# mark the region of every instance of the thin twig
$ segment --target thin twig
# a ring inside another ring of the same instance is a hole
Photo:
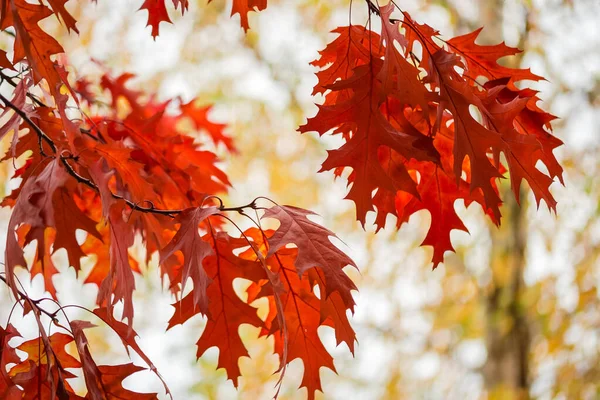
[[[0,78],[1,78],[12,86],[16,88],[17,84],[12,77],[9,76],[0,70]],[[27,92],[26,95],[28,97],[35,103],[39,106],[43,107],[47,107],[45,103],[44,103],[31,93]]]
[[[56,315],[58,311],[56,311],[52,313],[43,309],[43,308],[39,307],[38,303],[43,299],[38,300],[34,300],[30,298],[27,294],[18,289],[16,289],[17,293],[18,293],[22,300],[28,301],[30,304],[34,305],[35,309],[41,312],[49,317],[53,322],[56,318]],[[9,284],[7,280],[4,276],[0,275],[0,280],[1,280],[8,286],[10,285]]]
[[[30,125],[30,126],[35,132],[40,140],[40,152],[42,156],[46,156],[46,155],[41,144],[42,140],[46,142],[51,148],[54,153],[56,153],[57,149],[55,144],[53,140],[44,133],[39,126],[32,121],[27,114],[14,104],[1,94],[0,95],[0,99],[3,103],[14,111],[18,115]]]

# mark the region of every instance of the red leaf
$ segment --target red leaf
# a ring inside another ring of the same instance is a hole
[[[267,297],[269,301],[269,312],[265,321],[266,327],[262,330],[261,335],[273,335],[275,342],[275,351],[283,363],[287,350],[287,363],[299,358],[304,363],[304,372],[301,386],[307,387],[309,399],[314,399],[315,391],[322,390],[319,371],[322,366],[335,371],[333,359],[324,346],[318,334],[318,327],[329,326],[335,329],[338,344],[344,341],[353,351],[355,335],[348,322],[346,312],[353,307],[341,299],[350,296],[350,288],[343,288],[341,292],[337,291],[327,295],[328,280],[324,278],[320,269],[312,268],[300,274],[298,263],[300,249],[284,248],[274,252],[270,246],[269,251],[272,255],[267,258],[266,262],[272,273],[276,274],[282,285],[278,295],[282,304],[283,319],[285,323],[285,330],[279,321],[275,295],[267,279],[251,285],[249,289],[249,301],[259,298]],[[259,246],[262,241],[262,235],[254,230],[250,230],[245,233],[252,237]],[[319,284],[320,300],[314,293],[314,284]],[[248,251],[246,257],[257,260],[252,252]],[[266,232],[268,241],[273,237],[273,232]]]
[[[543,199],[552,210],[557,203],[548,189],[554,178],[562,179],[562,169],[552,153],[562,142],[549,133],[552,116],[538,108],[536,91],[515,88],[515,81],[543,79],[529,70],[508,68],[497,63],[500,58],[516,54],[518,50],[505,45],[483,46],[474,43],[480,31],[451,39],[441,46],[436,29],[417,23],[405,12],[401,20],[391,18],[395,6],[390,4],[378,9],[382,19],[382,37],[361,27],[338,28],[339,37],[330,43],[313,64],[324,68],[316,74],[320,82],[315,87],[315,93],[326,93],[325,103],[300,131],[316,131],[321,135],[328,132],[341,133],[345,142],[339,149],[329,151],[321,170],[333,170],[336,177],[341,175],[345,167],[353,168],[348,180],[352,185],[347,197],[355,202],[358,220],[363,224],[368,210],[378,209],[375,221],[378,230],[383,227],[389,214],[396,216],[400,225],[419,209],[428,209],[432,216],[432,225],[423,244],[434,246],[434,267],[442,261],[445,251],[452,250],[449,236],[452,229],[466,229],[454,209],[455,200],[463,199],[466,205],[477,202],[495,223],[499,223],[501,202],[496,185],[505,170],[509,171],[513,191],[518,201],[520,181],[527,180],[538,202]],[[536,165],[540,160],[547,168],[548,174],[537,169]],[[484,86],[476,81],[479,76],[489,80]],[[507,166],[502,165],[500,153],[505,155]]]
[[[475,42],[480,33],[483,28],[480,28],[470,33],[450,39],[447,43],[453,51],[455,51],[464,57],[467,69],[465,75],[470,77],[474,85],[477,78],[482,76],[488,79],[496,79],[506,77],[510,77],[512,82],[524,80],[531,80],[536,81],[543,80],[543,78],[532,73],[530,69],[518,69],[505,67],[496,62],[501,58],[518,54],[522,51],[512,47],[506,46],[504,42],[491,46],[478,45]]]
[[[26,341],[19,345],[17,349],[27,353],[27,358],[11,368],[9,374],[13,376],[30,370],[30,361],[40,365],[49,363],[48,352],[52,351],[52,357],[50,363],[54,362],[52,358],[55,357],[60,364],[62,368],[76,368],[80,367],[80,362],[72,356],[66,352],[65,347],[73,341],[73,338],[69,335],[58,332],[49,336],[50,350],[40,352],[41,338],[37,338]]]
[[[56,235],[54,241],[53,253],[61,248],[65,248],[69,260],[69,264],[75,268],[76,273],[81,270],[80,259],[86,255],[80,247],[76,238],[76,232],[78,229],[87,232],[87,234],[96,237],[101,241],[102,237],[96,228],[96,223],[80,210],[67,189],[63,187],[55,191],[53,200],[54,208]]]
[[[351,309],[354,303],[349,291],[357,289],[348,276],[343,272],[342,268],[349,265],[356,267],[354,262],[331,242],[330,237],[337,237],[334,233],[322,226],[308,219],[308,215],[316,215],[310,211],[290,206],[275,206],[266,210],[262,218],[274,218],[280,222],[280,226],[268,240],[269,248],[267,257],[271,257],[279,250],[290,244],[295,244],[298,249],[298,255],[294,264],[298,274],[302,275],[311,268],[317,267],[323,271],[326,283],[326,295],[329,296],[332,292],[336,291],[341,295],[346,305]]]
[[[156,394],[134,392],[122,387],[122,381],[127,377],[143,369],[132,364],[132,363],[120,365],[102,366],[97,366],[90,353],[88,342],[83,330],[87,328],[91,328],[96,326],[86,321],[71,321],[70,325],[73,332],[74,338],[81,361],[84,378],[88,392],[87,398],[94,400],[133,398],[138,399],[158,399]]]
[[[267,8],[267,0],[233,0],[231,15],[240,14],[240,24],[246,32],[249,29],[248,16],[249,11],[261,11]]]
[[[351,77],[356,66],[368,64],[372,57],[379,57],[383,52],[381,45],[381,39],[378,34],[359,26],[351,25],[347,27],[339,27],[332,32],[340,35],[337,38],[327,45],[325,49],[319,52],[320,57],[311,63],[312,65],[323,68],[323,69],[316,73],[318,79],[318,83],[314,89],[313,94],[324,93],[333,84],[339,79],[344,80]]]
[[[34,80],[36,84],[42,79],[47,79],[52,94],[58,94],[57,89],[62,83],[60,78],[54,67],[54,63],[51,60],[50,56],[60,53],[64,51],[61,45],[51,36],[46,33],[39,27],[38,23],[52,14],[51,10],[45,6],[27,3],[25,0],[12,0],[6,4],[10,8],[11,12],[3,15],[4,19],[0,28],[3,30],[10,26],[14,26],[16,34],[13,62],[14,64],[27,58],[28,64],[32,67]]]
[[[5,68],[10,70],[14,68],[12,63],[8,60],[6,51],[4,50],[0,50],[0,66],[1,68]]]
[[[23,399],[33,399],[46,398],[51,399],[55,398],[64,399],[82,400],[68,384],[67,379],[76,377],[65,369],[68,368],[80,368],[80,362],[65,351],[65,346],[74,341],[71,336],[61,333],[55,333],[49,337],[42,331],[40,337],[22,343],[17,348],[27,354],[26,359],[13,366],[9,372],[12,382],[23,388]]]
[[[16,148],[18,141],[19,131],[22,120],[21,116],[8,107],[5,107],[3,112],[0,115],[0,119],[4,117],[8,112],[13,112],[13,114],[0,128],[0,139],[4,137],[8,132],[13,132],[13,135],[11,147],[11,154],[14,158],[16,155]],[[35,112],[30,104],[26,104],[26,95],[32,83],[30,79],[25,78],[20,81],[15,88],[13,97],[11,102],[30,118],[34,116]]]
[[[182,115],[188,117],[193,121],[194,125],[197,130],[205,130],[210,136],[215,144],[223,143],[229,151],[236,152],[236,150],[232,138],[224,134],[224,130],[227,125],[213,123],[208,118],[207,114],[211,111],[212,107],[211,106],[203,107],[197,107],[194,101],[190,101],[189,103],[180,105]]]
[[[134,399],[147,400],[153,400],[158,399],[157,393],[144,393],[134,392],[122,386],[123,380],[135,373],[144,370],[144,368],[137,366],[132,363],[117,365],[102,365],[98,367],[105,397],[108,400]]]
[[[68,31],[72,30],[79,34],[79,32],[76,26],[76,22],[72,15],[65,9],[65,3],[69,0],[48,0],[48,2],[52,8],[58,19],[60,17],[67,28]]]
[[[24,224],[30,227],[25,240],[25,244],[37,240],[38,254],[36,258],[43,264],[38,269],[32,270],[33,273],[44,272],[47,287],[54,297],[55,293],[51,281],[51,275],[56,272],[52,264],[48,264],[49,271],[44,271],[44,257],[48,257],[46,263],[50,260],[50,242],[46,243],[45,231],[47,227],[56,227],[54,207],[52,200],[56,190],[64,185],[68,176],[58,159],[54,159],[45,166],[38,176],[28,179],[23,186],[10,218],[9,222],[5,254],[6,266],[6,277],[16,297],[16,285],[14,281],[14,271],[17,266],[27,267],[27,265],[23,256],[23,250],[16,237],[17,228]]]
[[[0,393],[2,393],[2,400],[16,400],[22,398],[22,391],[11,379],[7,371],[7,364],[18,364],[21,360],[17,353],[15,348],[11,347],[8,343],[12,338],[21,336],[13,325],[9,324],[6,329],[0,327],[0,373],[1,377],[0,382]]]
[[[152,35],[154,39],[159,35],[159,23],[164,22],[172,23],[169,17],[166,9],[164,0],[145,0],[140,9],[140,10],[144,9],[148,11],[148,21],[146,26],[152,26]]]
[[[162,264],[177,251],[183,252],[184,261],[181,282],[181,292],[183,292],[188,278],[192,279],[194,288],[192,294],[192,300],[193,309],[199,308],[202,313],[206,314],[208,310],[208,300],[206,289],[210,283],[210,279],[207,274],[202,264],[204,259],[208,256],[212,254],[213,250],[209,243],[203,240],[198,232],[199,225],[210,216],[218,213],[219,209],[215,207],[211,207],[203,208],[200,207],[187,209],[178,215],[176,219],[181,225],[179,229],[171,241],[165,248],[160,251],[160,264]]]
[[[383,63],[378,77],[382,84],[382,100],[389,95],[399,100],[402,105],[419,106],[424,113],[427,113],[429,109],[428,102],[437,98],[434,94],[428,91],[424,85],[420,82],[419,77],[420,71],[413,65],[409,63],[407,59],[402,56],[396,48],[395,43],[406,48],[407,42],[405,37],[400,34],[400,21],[393,22],[390,20],[391,14],[394,9],[394,5],[390,3],[380,9],[382,20],[382,38],[385,42],[385,52],[383,58]]]
[[[92,323],[85,321],[74,320],[69,322],[81,363],[84,378],[89,397],[93,400],[103,400],[103,395],[106,395],[102,386],[102,382],[101,373],[92,357],[90,353],[88,340],[83,331],[85,329],[95,327]]]
[[[233,286],[233,281],[238,278],[242,278],[257,282],[267,277],[258,263],[242,259],[234,255],[233,251],[247,246],[247,242],[242,239],[235,239],[222,232],[206,235],[212,237],[214,254],[204,258],[204,268],[211,282],[207,289],[206,294],[209,299],[207,322],[203,332],[197,343],[198,349],[196,357],[200,358],[210,347],[217,347],[219,351],[218,368],[223,368],[227,371],[227,375],[237,388],[240,372],[238,362],[239,358],[249,356],[240,336],[239,327],[243,324],[249,324],[256,327],[263,327],[263,323],[257,314],[257,309],[251,306],[237,295]],[[193,294],[189,294],[179,302],[175,303],[175,311],[169,322],[169,329],[173,326],[184,322],[200,311],[194,302]]]
[[[123,313],[123,318],[127,318],[129,326],[132,326],[134,313],[133,302],[133,292],[135,288],[135,282],[133,273],[129,263],[129,259],[128,248],[132,246],[134,241],[134,233],[132,228],[124,219],[124,205],[121,200],[111,207],[109,217],[107,221],[110,233],[110,269],[108,275],[100,284],[97,303],[103,307],[107,307],[111,314],[112,308],[118,301],[122,300],[124,308]]]
[[[93,313],[109,326],[119,337],[128,353],[129,354],[128,346],[132,348],[136,353],[146,364],[153,373],[159,378],[163,385],[167,394],[172,397],[169,389],[166,383],[152,362],[139,346],[136,340],[137,333],[132,328],[117,320],[111,314],[109,309],[105,307],[94,309]],[[104,374],[107,370],[109,375],[111,375],[118,371],[118,368],[112,370],[108,367],[101,367],[98,368]],[[142,369],[131,364],[127,364],[126,366],[132,366],[125,369],[122,371],[134,369],[138,370]]]
[[[352,186],[346,198],[355,201],[358,219],[364,225],[366,213],[373,209],[372,193],[376,189],[387,190],[395,193],[399,190],[418,196],[415,183],[406,172],[392,176],[387,174],[379,159],[379,147],[387,147],[407,157],[436,162],[439,156],[431,144],[431,140],[417,132],[405,132],[396,130],[380,111],[380,100],[383,94],[380,83],[376,78],[378,67],[365,65],[356,67],[351,78],[334,84],[332,88],[335,92],[346,89],[351,93],[348,100],[337,103],[338,98],[334,98],[335,104],[320,106],[318,114],[300,128],[300,132],[317,131],[321,135],[334,128],[351,130],[353,135],[338,149],[328,151],[328,156],[322,166],[321,172],[341,167],[351,167],[353,171],[352,178]]]

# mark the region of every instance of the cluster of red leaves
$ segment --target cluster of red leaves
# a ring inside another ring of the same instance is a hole
[[[103,366],[95,363],[84,330],[93,326],[90,322],[67,319],[67,308],[59,304],[52,277],[59,272],[52,255],[64,248],[69,266],[81,273],[81,259],[91,256],[95,261],[84,281],[98,286],[96,317],[116,331],[126,348],[132,348],[160,379],[155,367],[137,345],[133,328],[135,276],[156,251],[159,255],[161,272],[176,300],[169,328],[201,313],[207,323],[198,341],[198,358],[209,348],[219,348],[219,365],[236,385],[240,375],[239,358],[249,355],[239,333],[240,324],[248,324],[274,339],[274,353],[279,356],[281,377],[287,364],[298,357],[305,367],[302,383],[311,399],[320,388],[320,367],[334,368],[333,360],[318,336],[319,326],[333,327],[338,345],[343,342],[353,351],[355,338],[346,313],[353,310],[355,286],[342,269],[354,263],[332,243],[333,233],[309,219],[311,212],[290,206],[259,207],[257,199],[242,207],[225,207],[218,195],[225,194],[230,184],[208,144],[234,153],[235,147],[223,128],[206,117],[211,108],[178,99],[162,102],[129,88],[130,73],[114,77],[105,72],[97,79],[74,79],[57,60],[64,49],[38,23],[53,14],[70,30],[77,31],[74,19],[65,8],[65,0],[31,4],[23,0],[0,0],[0,29],[15,32],[12,52],[0,51],[1,80],[13,86],[12,99],[1,96],[0,139],[12,132],[12,143],[4,159],[24,164],[14,172],[19,185],[1,204],[13,208],[7,233],[5,281],[26,314],[33,312],[40,335],[17,346],[27,354],[20,358],[10,340],[21,336],[10,322],[0,332],[0,388],[7,398],[80,398],[67,382],[76,376],[67,369],[80,369],[90,398],[156,398],[155,394],[135,394],[121,387],[122,380],[142,368],[133,365]],[[382,229],[388,215],[396,216],[399,226],[421,209],[430,211],[432,223],[423,245],[433,246],[434,267],[451,248],[450,231],[467,229],[454,210],[456,200],[479,204],[495,223],[499,223],[501,200],[495,183],[507,170],[517,199],[522,179],[527,181],[539,203],[543,198],[552,210],[556,203],[548,189],[554,178],[561,179],[562,170],[551,152],[562,143],[550,134],[551,115],[538,108],[536,91],[516,87],[517,81],[542,79],[528,70],[504,68],[497,61],[518,51],[506,45],[482,46],[475,43],[479,31],[443,42],[433,28],[414,22],[406,12],[400,20],[391,18],[393,4],[378,9],[369,1],[370,11],[382,17],[382,34],[353,25],[335,30],[340,35],[322,51],[315,65],[321,68],[315,93],[325,94],[325,103],[300,131],[341,134],[345,144],[330,152],[321,170],[334,170],[337,177],[350,167],[348,198],[355,202],[358,220],[364,224],[367,212],[376,210],[375,224]],[[14,271],[21,266],[33,277],[41,273],[51,298],[33,300],[19,288]],[[141,8],[148,11],[154,37],[161,21],[169,21],[164,0],[146,0]],[[244,30],[248,28],[247,12],[266,8],[266,0],[233,0],[232,14],[239,13]],[[137,235],[146,249],[146,260],[135,260],[128,251]],[[240,231],[227,213],[241,214],[256,227]],[[233,282],[239,277],[248,283],[245,293],[236,292]],[[23,248],[34,243],[35,253],[28,265]],[[261,229],[262,220],[275,220],[279,227],[273,230]],[[49,335],[42,321],[48,318],[59,331]],[[268,309],[259,315],[255,301],[265,298]],[[186,11],[188,0],[173,0],[174,7]],[[41,306],[46,300],[59,306],[51,312]],[[123,309],[120,322],[113,313],[118,302]],[[249,217],[247,209],[261,211],[263,216]],[[77,355],[65,350],[74,341]],[[86,233],[83,243],[76,235],[78,230]],[[547,174],[537,169],[543,163]]]
[[[0,358],[0,392],[5,400],[28,399],[49,399],[53,398],[75,400],[91,399],[95,400],[128,398],[157,399],[156,394],[132,392],[122,386],[123,380],[134,373],[145,369],[130,363],[115,365],[97,365],[91,355],[88,340],[83,330],[95,327],[90,321],[74,320],[68,321],[68,327],[63,327],[55,321],[66,333],[58,332],[48,335],[42,325],[40,315],[43,311],[35,301],[27,300],[24,313],[33,312],[39,327],[40,337],[24,341],[15,348],[8,343],[11,339],[22,337],[10,322],[5,329],[0,327],[0,345],[2,350]],[[121,322],[114,320],[107,312],[106,308],[99,308],[93,312],[119,335],[126,350],[130,348],[141,357],[162,381],[155,367],[138,345],[135,339],[136,333]],[[85,397],[79,396],[67,381],[78,376],[68,370],[80,370],[88,391]],[[75,344],[77,358],[70,354],[66,349],[71,343]],[[16,349],[26,353],[24,359],[17,354]],[[164,382],[168,394],[168,388]]]
[[[425,209],[431,214],[431,224],[423,245],[433,246],[433,268],[443,261],[445,251],[454,250],[449,237],[452,230],[467,230],[454,208],[455,200],[463,200],[465,204],[478,203],[495,224],[499,224],[501,201],[496,183],[508,169],[513,192],[518,199],[521,182],[524,178],[531,188],[538,204],[543,199],[552,211],[557,203],[548,189],[554,178],[562,179],[562,169],[552,152],[563,143],[550,133],[553,116],[539,109],[536,90],[517,88],[516,82],[543,79],[527,69],[511,69],[498,64],[499,59],[517,54],[520,50],[501,44],[486,47],[475,43],[480,30],[444,42],[431,26],[418,24],[404,11],[401,19],[391,19],[395,5],[389,4],[378,9],[371,5],[371,11],[381,16],[381,35],[364,27],[352,26],[337,28],[338,37],[325,48],[313,65],[322,68],[313,94],[325,94],[325,101],[316,115],[300,128],[300,132],[311,132],[341,134],[345,142],[340,148],[329,151],[321,171],[332,170],[340,177],[346,167],[352,169],[347,181],[352,185],[346,197],[356,203],[357,219],[364,225],[367,212],[376,210],[376,229],[384,227],[388,215],[396,216],[398,228],[416,212]],[[538,168],[545,166],[546,174]]]
[[[140,10],[148,10],[148,15],[147,26],[151,26],[152,30],[152,35],[155,39],[159,34],[159,26],[161,22],[171,23],[164,0],[145,0]],[[231,15],[240,14],[240,24],[246,32],[249,28],[248,13],[252,11],[261,11],[267,8],[267,0],[232,0]],[[172,0],[175,9],[180,8],[182,16],[189,7],[189,0]],[[209,4],[212,0],[208,0]]]
[[[233,154],[236,150],[223,125],[208,120],[209,107],[200,107],[195,99],[185,104],[179,98],[163,102],[130,88],[131,73],[114,77],[106,72],[97,77],[76,79],[58,61],[63,50],[59,43],[39,26],[39,22],[53,14],[70,30],[77,31],[74,20],[64,7],[65,0],[55,0],[33,5],[22,0],[0,0],[0,28],[16,32],[12,52],[0,51],[1,79],[14,90],[10,99],[1,95],[0,138],[12,134],[11,146],[3,160],[20,165],[13,177],[18,185],[1,203],[12,208],[5,249],[5,275],[0,278],[7,283],[25,315],[34,314],[40,336],[14,347],[13,339],[21,336],[10,320],[0,332],[0,390],[6,399],[27,398],[81,399],[68,382],[77,377],[71,370],[78,368],[87,388],[86,398],[156,398],[155,394],[137,394],[121,387],[122,380],[142,368],[130,363],[116,366],[96,365],[84,330],[94,326],[89,322],[67,318],[70,307],[61,305],[52,279],[59,273],[55,253],[63,248],[68,264],[78,274],[83,273],[81,260],[91,256],[84,282],[98,286],[97,307],[92,313],[118,334],[126,348],[132,348],[160,379],[158,372],[136,343],[133,329],[135,276],[154,253],[159,253],[161,274],[176,299],[169,328],[201,313],[207,322],[198,342],[198,358],[210,347],[219,348],[219,368],[225,368],[230,379],[237,385],[240,358],[248,354],[238,330],[242,323],[257,327],[261,335],[274,337],[274,353],[279,356],[281,377],[287,364],[298,357],[304,364],[303,386],[307,387],[309,399],[321,388],[319,369],[324,366],[334,370],[333,360],[318,336],[319,326],[333,327],[338,343],[345,342],[353,352],[355,337],[346,313],[354,307],[351,291],[357,289],[342,269],[355,263],[332,243],[333,233],[308,218],[311,212],[290,206],[260,207],[255,200],[245,206],[226,208],[218,195],[225,194],[230,184],[212,148],[216,147]],[[40,273],[50,297],[34,301],[21,289],[14,273],[25,268],[32,279]],[[163,0],[147,0],[142,7],[149,10],[153,33],[165,16]],[[258,227],[242,231],[227,224],[228,213],[241,214]],[[246,13],[254,7],[264,8],[267,2],[234,1],[234,11],[242,14],[242,24],[247,27]],[[138,236],[147,252],[145,260],[137,260],[128,253]],[[248,282],[247,293],[237,293],[232,282],[239,277]],[[266,299],[266,315],[261,319],[253,302]],[[276,220],[276,230],[262,230],[262,220]],[[24,248],[30,245],[36,250],[27,263]],[[263,215],[253,220],[244,210],[255,210]],[[52,322],[55,333],[49,335],[44,322]],[[65,348],[74,341],[76,354],[70,354]],[[113,309],[120,303],[123,312],[117,317]],[[174,1],[184,11],[188,1]],[[42,307],[47,303],[55,306],[54,312]],[[17,356],[16,349],[26,352],[25,358]]]

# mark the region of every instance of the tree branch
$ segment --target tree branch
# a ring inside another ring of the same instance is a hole
[[[17,87],[17,83],[13,80],[13,78],[7,75],[1,70],[0,71],[0,78],[1,78],[12,86],[16,88]],[[28,97],[35,103],[39,106],[46,107],[48,107],[34,95],[28,92],[26,94],[27,98]]]
[[[53,322],[56,318],[56,316],[58,312],[58,310],[52,313],[43,309],[43,308],[39,307],[38,304],[41,300],[33,300],[26,294],[17,288],[16,291],[21,298],[22,300],[27,301],[35,306],[35,309],[48,316]],[[6,285],[10,287],[10,286],[5,277],[1,275],[0,276],[0,280],[4,282]]]
[[[53,140],[49,137],[29,118],[24,111],[23,111],[1,94],[0,95],[0,99],[3,103],[14,111],[18,115],[27,122],[37,135],[39,139],[40,145],[40,152],[43,156],[47,156],[43,150],[43,147],[41,142],[44,141],[49,145],[54,153],[56,153],[57,149],[55,144]]]
[[[50,147],[54,154],[49,157],[54,157],[58,156],[68,173],[79,182],[91,188],[97,192],[99,191],[98,187],[94,182],[78,173],[68,161],[73,159],[76,163],[79,157],[71,155],[59,155],[54,141],[46,134],[42,130],[27,114],[0,93],[0,100],[24,120],[34,131],[38,135],[40,152],[41,156],[48,156],[43,149],[42,141],[45,141]],[[152,202],[146,202],[152,205],[149,207],[144,207],[128,199],[121,195],[111,192],[112,197],[116,199],[122,200],[133,210],[141,212],[170,216],[183,212],[183,209],[159,209],[154,206]],[[241,213],[244,209],[249,208],[256,209],[255,199],[249,204],[237,207],[224,207],[222,202],[219,198],[220,204],[219,211],[235,211]],[[89,130],[79,129],[82,133],[93,137]]]

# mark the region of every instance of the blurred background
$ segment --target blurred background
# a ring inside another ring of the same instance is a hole
[[[368,223],[366,232],[356,223],[353,202],[342,200],[347,191],[343,180],[334,182],[332,173],[317,174],[327,149],[337,145],[337,138],[300,135],[295,129],[317,111],[311,92],[316,79],[309,63],[333,36],[329,31],[348,22],[349,0],[269,0],[267,11],[249,14],[251,29],[246,36],[239,27],[239,16],[229,19],[230,4],[223,1],[190,1],[189,13],[182,17],[167,3],[174,25],[161,24],[159,38],[152,40],[144,11],[136,12],[142,2],[107,0],[98,2],[68,2],[81,33],[70,36],[51,19],[43,22],[56,32],[79,76],[102,72],[92,59],[102,62],[116,74],[127,71],[138,75],[131,84],[164,99],[180,96],[185,102],[196,96],[215,105],[211,119],[227,124],[240,152],[232,156],[217,148],[233,186],[227,201],[231,205],[244,204],[258,195],[319,212],[325,225],[340,236],[361,271],[348,270],[358,287],[356,312],[352,319],[359,341],[354,358],[343,344],[337,349],[331,329],[323,327],[321,333],[335,360],[338,374],[322,369],[324,399],[600,399],[600,300],[597,289],[600,278],[600,180],[596,179],[600,166],[600,6],[599,0],[397,0],[399,5],[421,23],[428,23],[448,38],[484,26],[481,42],[493,44],[504,41],[525,51],[507,63],[528,67],[548,80],[533,85],[544,101],[543,108],[560,117],[553,132],[566,143],[557,152],[565,171],[565,187],[556,182],[551,188],[559,203],[555,216],[543,204],[539,211],[527,189],[520,208],[513,202],[507,181],[500,187],[506,194],[501,229],[496,229],[477,208],[455,203],[471,234],[453,232],[456,254],[448,254],[444,264],[431,271],[431,249],[419,247],[426,234],[430,216],[423,210],[397,231],[392,217],[377,235]],[[160,282],[156,256],[137,280],[135,327],[143,348],[168,382],[176,399],[268,399],[275,393],[277,358],[269,353],[269,339],[256,339],[258,329],[242,327],[252,359],[242,359],[240,386],[237,391],[221,370],[216,371],[217,351],[213,348],[196,363],[194,346],[205,324],[199,316],[164,333],[172,312],[171,299]],[[54,282],[64,303],[76,301],[92,308],[97,288],[76,282],[73,271],[64,268]],[[126,357],[116,336],[93,330],[88,333],[97,362],[112,362]],[[303,364],[293,361],[280,392],[280,399],[304,399],[307,391],[298,389]],[[127,386],[161,392],[161,385],[151,373],[142,372],[125,381]],[[362,25],[367,21],[366,4],[356,0],[352,7],[353,23]],[[4,324],[12,302],[2,288],[0,315]],[[41,292],[42,282],[40,275],[33,281],[31,290]],[[3,209],[0,215],[5,225],[10,211]],[[6,182],[10,166],[4,166],[2,180]]]

